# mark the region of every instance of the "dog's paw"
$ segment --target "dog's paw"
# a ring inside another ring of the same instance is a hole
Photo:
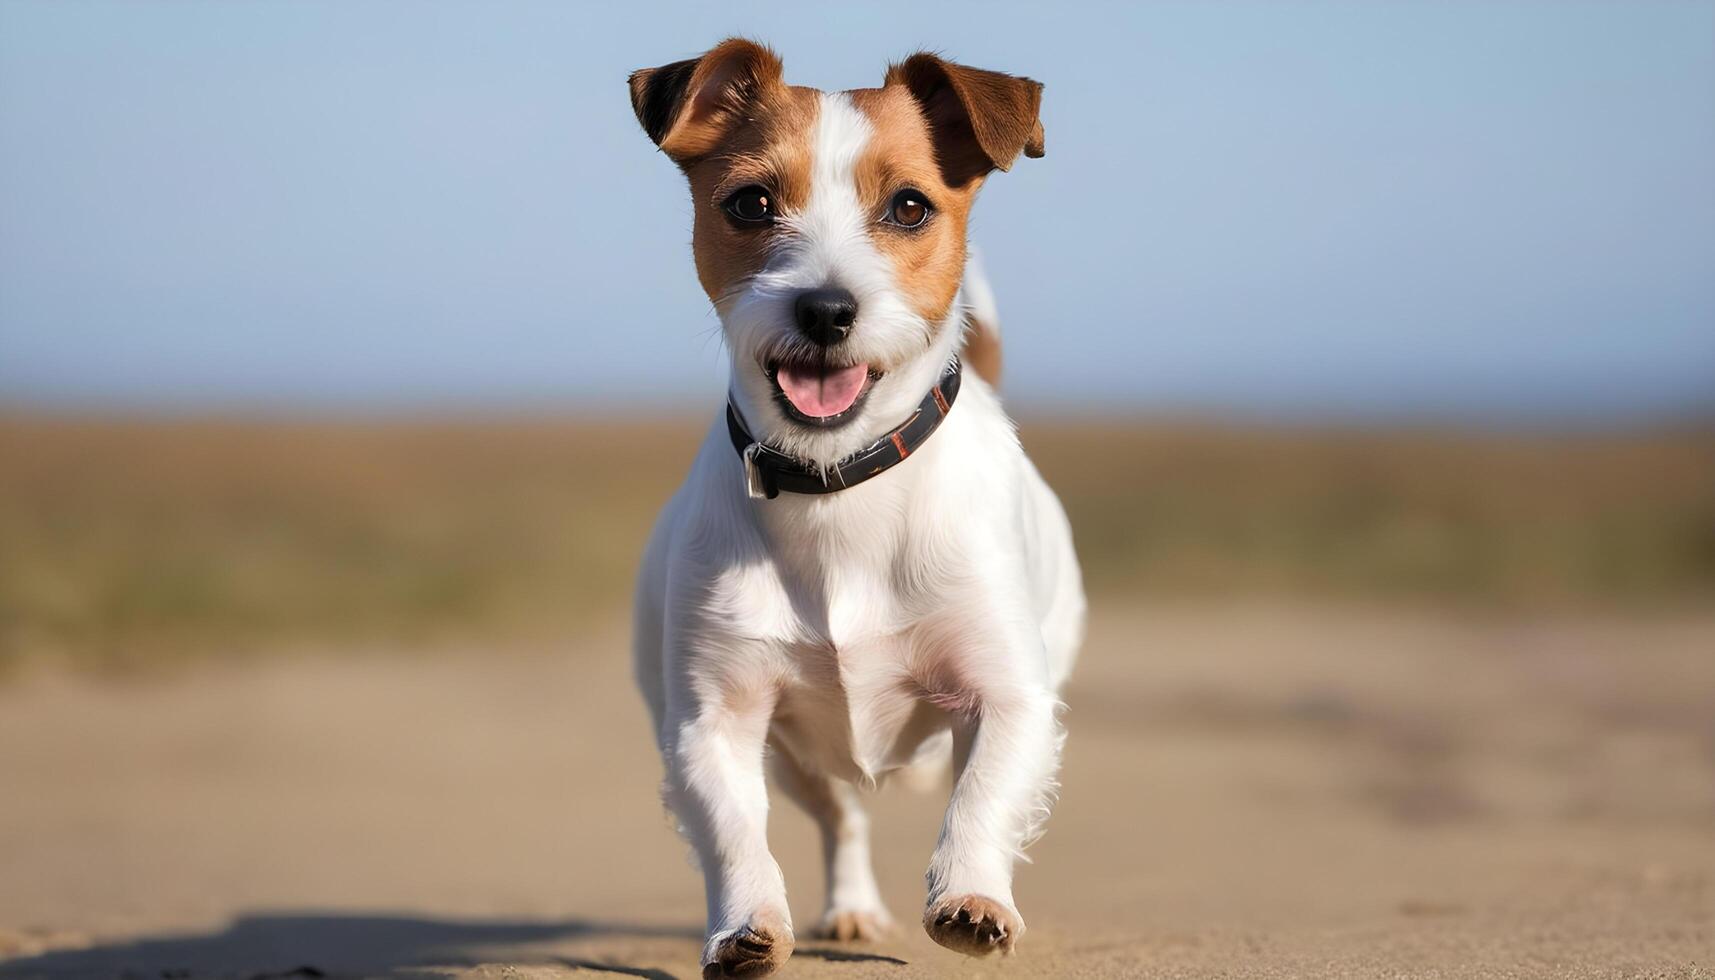
[[[815,937],[843,942],[858,940],[866,941],[879,939],[892,934],[897,928],[886,910],[879,907],[864,909],[829,909],[812,932]]]
[[[928,907],[923,920],[925,930],[934,941],[947,948],[974,957],[985,956],[998,951],[1005,955],[1012,954],[1015,942],[1024,929],[1022,919],[1006,904],[978,895],[962,895],[941,900]]]
[[[790,926],[779,920],[754,919],[744,927],[717,933],[708,940],[703,957],[702,977],[706,980],[721,978],[759,978],[772,974],[784,964],[793,951],[794,939]]]

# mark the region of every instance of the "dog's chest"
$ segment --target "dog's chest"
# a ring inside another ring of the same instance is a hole
[[[909,763],[921,742],[947,725],[944,715],[926,700],[914,673],[924,652],[917,648],[921,624],[933,611],[900,584],[897,538],[892,549],[883,549],[874,537],[864,542],[835,542],[824,539],[818,552],[779,557],[766,583],[755,578],[746,583],[752,600],[777,614],[776,642],[788,660],[775,716],[775,736],[803,761],[827,772],[852,779],[874,776]],[[838,561],[821,562],[823,555],[837,556]]]
[[[945,726],[945,717],[924,699],[908,668],[912,651],[908,635],[898,634],[846,645],[804,644],[790,651],[795,668],[782,687],[774,721],[775,737],[801,760],[821,770],[850,779],[869,778],[908,764],[924,740]]]

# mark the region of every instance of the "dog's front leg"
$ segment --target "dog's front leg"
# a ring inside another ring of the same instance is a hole
[[[766,827],[768,804],[764,771],[764,747],[774,701],[772,694],[753,693],[740,698],[728,691],[724,695],[695,700],[687,719],[677,727],[667,755],[669,799],[697,853],[705,881],[708,914],[707,937],[702,957],[703,977],[761,977],[773,972],[791,955],[794,940],[782,874],[767,846]]]
[[[1045,687],[1007,682],[1000,691],[977,691],[955,732],[956,783],[927,875],[928,892],[923,927],[937,943],[967,955],[982,956],[995,951],[1010,953],[1024,926],[1013,902],[1011,887],[1014,860],[1046,814],[1052,794],[1060,744],[1056,697]]]

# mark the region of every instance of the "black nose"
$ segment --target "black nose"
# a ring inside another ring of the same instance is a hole
[[[795,299],[794,310],[796,324],[803,334],[818,345],[832,346],[842,341],[850,331],[858,311],[857,301],[848,290],[840,288],[823,288],[804,292]]]

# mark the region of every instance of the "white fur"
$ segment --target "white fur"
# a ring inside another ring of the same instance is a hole
[[[953,746],[961,767],[927,876],[929,902],[972,893],[1013,909],[1011,867],[1051,802],[1060,742],[1057,695],[1081,640],[1085,599],[1063,509],[1024,454],[993,390],[968,370],[957,402],[939,430],[907,460],[875,479],[835,494],[750,499],[741,465],[718,413],[685,483],[660,517],[641,570],[636,611],[635,673],[652,712],[666,769],[665,796],[699,856],[709,898],[707,964],[721,942],[750,924],[790,924],[783,880],[766,842],[765,757],[772,753],[780,786],[810,810],[822,826],[829,874],[828,919],[847,913],[886,922],[868,859],[866,821],[848,782],[864,786]],[[850,170],[871,129],[845,96],[824,95],[815,137],[811,196],[803,214],[786,217],[788,240],[762,272],[718,304],[732,355],[732,393],[758,437],[826,465],[867,444],[902,422],[955,355],[964,314],[962,300],[943,324],[913,314],[865,230],[874,219],[857,202]],[[833,284],[853,290],[862,312],[850,340],[854,358],[888,366],[852,424],[830,434],[794,426],[774,407],[760,364],[779,345],[792,342],[790,303],[797,291]]]

